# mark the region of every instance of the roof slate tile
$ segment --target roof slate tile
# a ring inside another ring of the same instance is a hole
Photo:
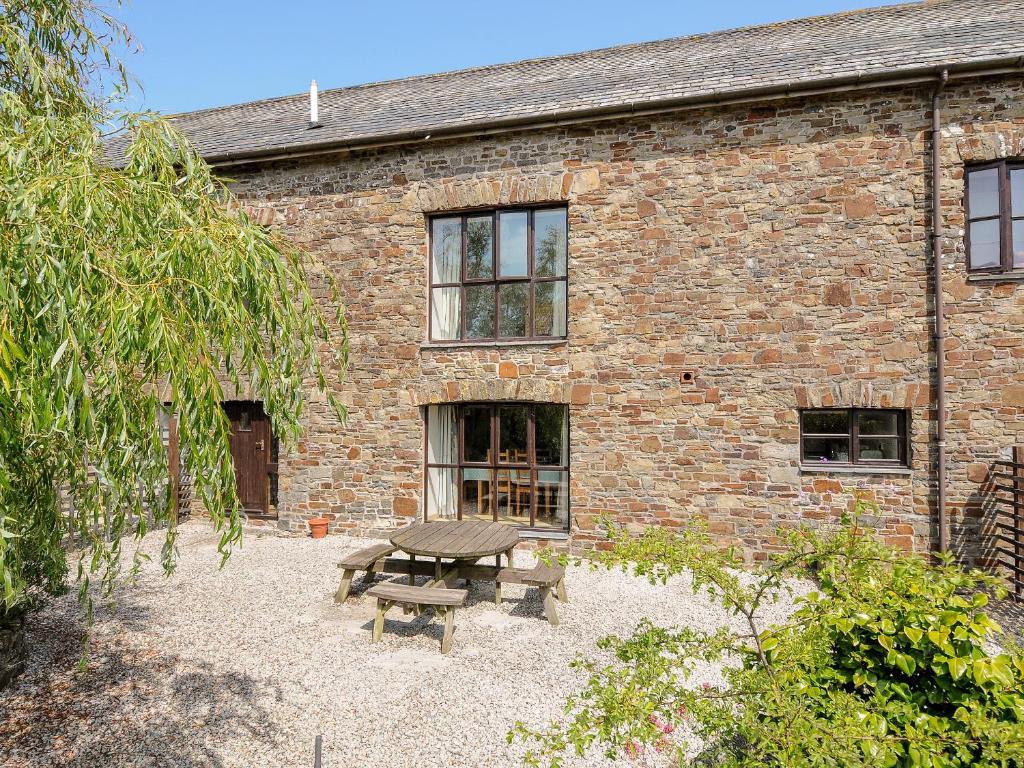
[[[551,115],[615,108],[642,109],[682,99],[709,99],[752,90],[795,89],[825,81],[843,82],[856,77],[876,78],[940,67],[973,67],[1024,55],[1024,0],[935,0],[931,2],[891,6],[566,55],[319,91],[320,128],[309,129],[307,93],[175,115],[170,118],[210,161],[287,152],[328,145],[338,146],[472,130],[482,123],[537,122]]]

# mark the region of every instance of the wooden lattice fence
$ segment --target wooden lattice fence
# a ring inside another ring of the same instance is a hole
[[[992,474],[995,506],[990,535],[994,543],[992,549],[997,566],[1007,578],[1017,599],[1024,599],[1024,447],[1013,448],[1012,459],[996,461]]]

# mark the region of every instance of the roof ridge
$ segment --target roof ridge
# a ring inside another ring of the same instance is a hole
[[[631,42],[591,49],[515,60],[368,82],[319,90],[320,98],[334,93],[349,92],[402,83],[408,83],[502,69],[592,55],[697,39],[705,39],[739,33],[776,28],[875,12],[904,12],[910,9],[918,10],[925,6],[937,6],[949,4],[960,0],[914,0],[892,4],[879,5],[827,14],[821,14],[778,21],[696,33],[652,40]],[[265,105],[305,97],[308,92],[301,91],[295,93],[168,114],[168,118],[205,114],[251,106]]]

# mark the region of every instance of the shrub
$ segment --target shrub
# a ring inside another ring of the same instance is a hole
[[[1024,654],[1002,634],[998,624],[984,612],[989,592],[1004,596],[996,579],[979,571],[964,571],[944,556],[936,564],[891,548],[860,528],[855,520],[831,537],[801,530],[787,536],[787,550],[750,574],[741,573],[734,551],[715,548],[702,524],[678,534],[654,527],[635,539],[612,525],[605,526],[615,546],[597,559],[659,582],[684,571],[692,572],[694,590],[705,588],[732,613],[741,617],[747,631],[706,633],[641,623],[631,638],[607,637],[598,646],[614,654],[611,664],[579,658],[574,665],[590,676],[582,692],[567,702],[564,717],[539,733],[517,723],[508,738],[531,741],[528,764],[559,766],[566,750],[581,754],[596,746],[611,757],[661,753],[663,760],[683,764],[688,756],[705,765],[760,767],[862,766],[946,768],[1024,765]],[[812,579],[816,589],[800,599],[784,626],[760,627],[759,609],[784,594],[794,575]],[[692,685],[687,679],[696,660],[724,661],[726,686]],[[872,506],[861,499],[858,514]]]

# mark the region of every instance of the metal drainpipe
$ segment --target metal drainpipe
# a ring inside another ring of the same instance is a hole
[[[943,69],[932,95],[932,133],[931,138],[932,160],[932,240],[934,304],[934,333],[936,356],[937,479],[937,492],[939,552],[949,552],[949,525],[946,507],[946,430],[945,375],[945,324],[942,279],[942,247],[943,225],[941,199],[941,125],[939,100],[948,80],[948,70]]]

